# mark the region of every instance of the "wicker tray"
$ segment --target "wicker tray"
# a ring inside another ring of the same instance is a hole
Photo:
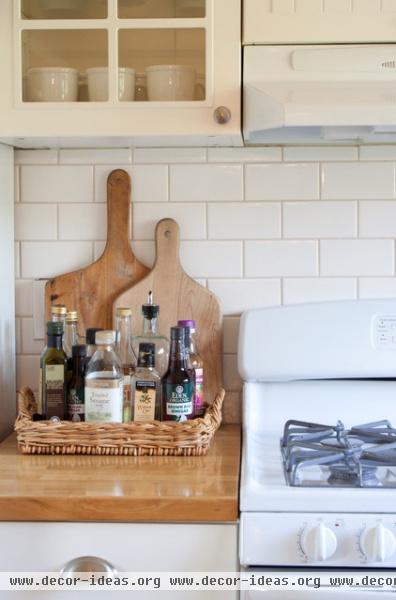
[[[136,422],[121,424],[107,423],[103,424],[91,423],[73,423],[69,421],[52,422],[48,421],[33,421],[32,416],[37,408],[33,392],[25,386],[18,393],[19,412],[15,425],[19,450],[26,454],[64,454],[154,456],[196,456],[206,454],[212,439],[222,421],[221,410],[225,393],[223,389],[207,409],[204,417],[179,423],[171,421],[152,421],[144,423]]]

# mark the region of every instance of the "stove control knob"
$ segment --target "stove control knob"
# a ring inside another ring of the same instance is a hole
[[[330,558],[335,553],[337,546],[337,540],[336,536],[332,530],[326,526],[323,522],[319,522],[316,526],[308,526],[303,530],[300,541],[302,550],[309,560],[314,561],[324,561]]]
[[[374,562],[383,562],[392,557],[396,550],[396,540],[392,531],[384,527],[382,523],[378,523],[377,525],[371,528],[368,528],[363,531],[360,537],[360,545],[362,551],[368,559]]]

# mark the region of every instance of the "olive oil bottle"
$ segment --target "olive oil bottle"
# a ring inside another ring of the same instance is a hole
[[[66,379],[67,373],[67,357],[62,347],[63,329],[63,322],[47,322],[47,345],[40,359],[40,389],[39,394],[41,401],[41,413],[43,419],[49,419],[54,416],[64,420],[65,414],[67,383]]]

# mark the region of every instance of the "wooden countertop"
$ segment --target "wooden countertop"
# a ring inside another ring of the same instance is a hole
[[[23,455],[17,451],[15,434],[8,437],[0,446],[0,521],[109,521],[132,522],[163,522],[236,521],[238,517],[238,500],[240,449],[240,427],[235,425],[226,425],[219,430],[207,455],[203,457],[166,457],[44,456]]]

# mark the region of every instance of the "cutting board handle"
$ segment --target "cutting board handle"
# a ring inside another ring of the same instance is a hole
[[[181,268],[179,255],[180,245],[180,231],[178,223],[169,217],[158,221],[155,232],[156,246],[156,255],[155,268],[158,267],[167,269],[172,270]]]
[[[130,202],[131,184],[129,175],[126,171],[119,169],[115,169],[109,175],[107,181],[107,241],[104,253],[111,251],[118,255],[131,253],[131,249],[129,239],[129,224]]]

